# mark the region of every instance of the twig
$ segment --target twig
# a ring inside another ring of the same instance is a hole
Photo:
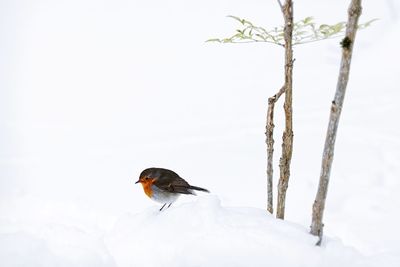
[[[277,0],[278,3],[282,11],[283,11],[283,6],[280,0]]]
[[[228,44],[234,44],[251,43],[269,43],[274,44],[279,46],[284,47],[284,44],[279,43],[271,41],[262,40],[258,40],[250,39],[252,40],[242,41],[240,40],[236,42],[225,42]]]
[[[267,187],[268,197],[267,210],[273,215],[273,157],[274,147],[273,149],[274,142],[273,135],[274,125],[273,121],[274,115],[274,108],[275,104],[278,100],[285,90],[285,86],[281,86],[283,87],[273,96],[268,99],[268,108],[267,115],[266,130],[265,135],[266,133],[267,155]]]

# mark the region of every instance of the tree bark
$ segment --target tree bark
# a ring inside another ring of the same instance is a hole
[[[323,222],[322,222],[330,175],[334,152],[335,141],[342,108],[349,76],[352,54],[358,23],[359,15],[360,17],[362,11],[361,0],[352,0],[348,10],[348,20],[346,28],[346,37],[341,41],[342,49],[342,56],[339,75],[334,99],[331,106],[329,122],[324,148],[319,184],[315,200],[313,206],[311,229],[310,233],[319,237],[317,245],[321,245],[323,234]]]
[[[267,210],[273,215],[273,157],[274,147],[273,149],[274,141],[273,136],[274,124],[273,120],[274,116],[274,110],[275,104],[278,100],[285,90],[284,85],[278,92],[278,93],[268,99],[268,108],[267,115],[266,130],[265,135],[266,133],[267,155],[267,187],[268,197]]]
[[[293,60],[292,42],[293,24],[293,4],[292,0],[286,0],[285,4],[280,6],[283,13],[285,24],[284,29],[285,51],[285,101],[284,105],[285,117],[285,129],[283,134],[282,153],[280,160],[280,177],[278,187],[277,214],[277,218],[284,219],[286,194],[290,173],[290,166],[292,155],[293,140],[292,121],[292,86]]]

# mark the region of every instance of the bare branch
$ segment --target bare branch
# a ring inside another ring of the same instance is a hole
[[[331,168],[333,160],[335,143],[338,126],[348,81],[353,48],[357,30],[358,20],[362,11],[361,0],[352,0],[348,10],[348,20],[346,28],[346,37],[341,41],[342,49],[342,56],[340,70],[334,99],[332,102],[328,128],[324,148],[319,185],[315,200],[313,206],[311,229],[310,233],[319,237],[317,245],[321,245],[323,234],[323,222],[322,222],[330,175]]]
[[[293,25],[293,4],[292,0],[286,0],[282,10],[285,22],[284,30],[285,50],[285,101],[284,105],[285,117],[285,129],[283,134],[282,153],[279,166],[280,168],[280,177],[278,187],[278,191],[277,212],[276,217],[284,220],[286,194],[290,173],[290,166],[292,155],[293,141],[292,118],[292,89],[293,57],[292,43]]]
[[[275,104],[278,100],[285,90],[285,86],[281,86],[283,87],[273,96],[268,99],[268,108],[267,115],[266,130],[265,135],[266,133],[267,155],[267,185],[268,199],[267,210],[273,215],[273,157],[274,147],[273,149],[274,141],[273,136],[274,124],[273,120],[274,116],[274,108]]]
[[[280,0],[277,0],[278,3],[282,11],[283,11],[283,6]]]

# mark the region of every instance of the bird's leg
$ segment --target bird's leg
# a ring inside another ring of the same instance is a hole
[[[160,209],[159,211],[163,211],[162,210],[165,206],[167,203],[165,203]]]
[[[168,206],[167,208],[168,208],[172,205],[172,201]]]

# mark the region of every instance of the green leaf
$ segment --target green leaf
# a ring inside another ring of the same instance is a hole
[[[330,25],[325,24],[321,24],[319,27],[319,30],[325,30],[330,27],[328,26]]]
[[[312,22],[313,18],[314,17],[306,17],[303,21],[304,24],[308,24]]]
[[[226,16],[229,17],[239,22],[244,25],[244,20],[236,16],[230,15]]]
[[[235,43],[239,43],[244,41],[267,42],[283,45],[282,41],[284,38],[284,27],[282,26],[269,29],[253,25],[253,23],[245,19],[235,16],[229,15],[228,17],[233,19],[240,23],[242,26],[235,30],[234,34],[227,38],[222,39],[214,38],[208,40],[205,42]],[[313,17],[309,16],[304,18],[303,20],[298,21],[293,24],[293,44],[302,44],[314,41],[318,41],[335,37],[342,36],[346,25],[345,22],[339,22],[333,25],[325,24],[317,25],[314,21]],[[359,29],[363,29],[371,25],[371,24],[378,19],[374,19],[358,25]]]
[[[223,41],[221,42],[226,43],[232,43],[232,39],[230,38],[226,38],[221,40]]]
[[[373,19],[369,21],[368,21],[365,23],[363,24],[367,27],[371,25],[369,24],[372,24],[374,22],[380,20],[377,18]]]
[[[332,28],[334,33],[338,33],[342,31],[344,28],[345,24],[344,22],[340,22],[334,25],[333,26]]]
[[[260,38],[265,41],[266,40],[268,39],[264,37],[264,36],[260,34],[256,34],[254,35]]]
[[[206,40],[206,42],[217,42],[221,43],[222,41],[220,39],[216,38],[214,38]]]
[[[298,31],[293,34],[297,36],[308,34],[308,32],[306,31]]]
[[[253,24],[249,21],[243,19],[243,24],[245,25],[246,24],[251,27],[253,27]]]
[[[366,22],[358,25],[359,30],[360,29],[364,29],[368,27],[374,22],[380,19],[373,19],[371,20]]]

